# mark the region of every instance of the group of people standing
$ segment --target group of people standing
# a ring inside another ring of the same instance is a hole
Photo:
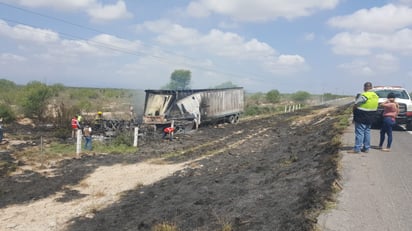
[[[72,132],[72,136],[73,140],[76,136],[77,132],[80,129],[82,131],[82,135],[83,135],[85,139],[85,143],[84,148],[87,150],[92,150],[92,138],[91,133],[92,135],[92,129],[87,123],[83,126],[82,120],[82,116],[81,115],[77,115],[73,117],[71,121]]]
[[[375,92],[371,91],[372,87],[372,83],[367,81],[364,85],[364,92],[357,96],[353,109],[353,115],[355,126],[355,144],[353,149],[347,152],[352,153],[368,152],[371,147],[370,142],[371,141],[370,134],[371,125],[374,123],[377,116],[377,109],[379,105],[378,101],[379,97]],[[396,117],[399,112],[399,105],[395,101],[395,93],[389,93],[386,100],[380,104],[383,108],[383,120],[380,132],[379,149],[383,151],[390,151],[392,143],[392,131],[393,127],[396,123]],[[386,136],[388,137],[385,149],[383,146]]]

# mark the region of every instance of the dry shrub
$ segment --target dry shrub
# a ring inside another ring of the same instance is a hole
[[[179,230],[176,225],[176,224],[164,222],[163,223],[155,225],[151,230],[154,231],[179,231]]]

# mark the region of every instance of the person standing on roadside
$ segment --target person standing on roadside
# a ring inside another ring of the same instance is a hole
[[[77,131],[78,130],[80,126],[77,119],[77,116],[74,116],[71,121],[72,133],[72,138],[74,139],[76,137]]]
[[[91,134],[92,132],[92,128],[87,124],[86,124],[83,130],[83,134],[85,138],[85,144],[84,148],[87,150],[92,150],[92,138]]]
[[[384,109],[383,114],[383,121],[382,126],[380,132],[380,137],[379,148],[380,150],[389,152],[391,147],[392,141],[392,131],[393,127],[396,123],[396,116],[398,115],[399,111],[399,107],[398,103],[395,102],[395,94],[391,92],[391,93],[388,94],[387,99],[386,101],[380,104],[383,108]],[[385,140],[385,135],[389,136],[388,137],[386,148],[382,148],[383,144]]]
[[[77,120],[79,125],[79,129],[82,129],[83,127],[83,119],[81,114],[79,113],[77,116]]]
[[[371,91],[372,87],[372,83],[367,81],[364,85],[364,92],[358,96],[353,107],[353,114],[355,126],[355,144],[353,149],[347,152],[352,153],[369,152],[370,146],[370,128],[376,117],[376,113],[378,106],[378,96],[375,92]]]
[[[94,130],[96,131],[100,131],[103,127],[103,113],[100,111],[98,111],[95,118],[94,123]]]

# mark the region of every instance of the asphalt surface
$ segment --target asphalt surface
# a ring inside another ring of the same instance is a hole
[[[344,189],[337,195],[338,202],[335,209],[328,210],[318,218],[319,227],[324,231],[407,231],[412,230],[412,135],[410,132],[399,130],[393,132],[393,140],[391,152],[386,152],[376,149],[379,139],[379,130],[372,130],[371,137],[371,143],[375,149],[371,149],[369,153],[355,154],[350,154],[346,152],[353,147],[354,141],[354,126],[350,125],[343,136],[343,147],[340,152],[342,156],[340,173],[342,178],[340,182]]]

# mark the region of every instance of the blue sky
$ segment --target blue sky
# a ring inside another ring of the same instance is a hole
[[[382,1],[378,0],[201,0],[44,0],[0,0],[0,77],[22,84],[35,80],[50,84],[61,83],[68,86],[128,88],[135,89],[157,89],[167,84],[173,71],[181,68],[192,71],[191,88],[209,88],[229,81],[244,88],[249,92],[265,92],[275,89],[283,93],[292,93],[301,90],[316,94],[321,93],[354,94],[362,90],[363,82],[370,81],[377,85],[400,85],[412,92],[412,0]]]

